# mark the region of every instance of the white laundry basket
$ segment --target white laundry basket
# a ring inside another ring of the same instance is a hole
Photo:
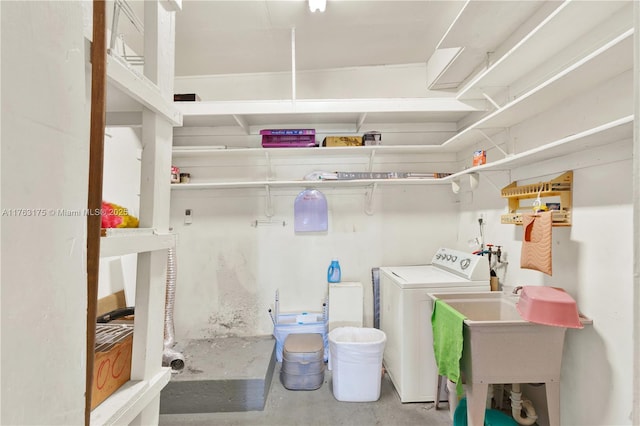
[[[330,332],[328,337],[330,352],[330,360],[332,372],[332,385],[334,397],[339,401],[352,402],[362,402],[375,401],[379,400],[382,375],[382,363],[386,337],[385,332],[374,328],[338,327]]]

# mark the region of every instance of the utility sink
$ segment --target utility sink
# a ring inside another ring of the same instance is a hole
[[[463,330],[464,336],[464,345],[461,366],[462,373],[467,382],[498,383],[529,383],[546,382],[550,380],[559,380],[564,338],[566,328],[549,326],[532,323],[522,319],[516,308],[519,296],[503,292],[485,292],[481,293],[444,293],[430,294],[433,300],[439,299],[446,303],[466,317]]]
[[[466,386],[468,409],[468,422],[470,426],[483,426],[487,388],[489,384],[530,383],[545,383],[548,402],[550,425],[559,425],[560,374],[564,339],[566,328],[532,323],[522,319],[516,307],[519,296],[510,293],[498,292],[485,292],[481,293],[436,293],[430,295],[434,301],[438,298],[466,317],[463,329],[464,341],[461,368],[462,378]]]

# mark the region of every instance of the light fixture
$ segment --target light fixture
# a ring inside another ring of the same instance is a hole
[[[310,0],[308,1],[309,5],[310,12],[314,12],[318,11],[323,12],[326,10],[326,0]]]

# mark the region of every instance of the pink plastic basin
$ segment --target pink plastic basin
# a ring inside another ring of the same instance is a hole
[[[572,328],[583,328],[579,315],[575,300],[567,293],[561,289],[553,287],[531,286],[524,286],[521,295],[517,304],[517,309],[523,319],[535,323],[553,326]]]

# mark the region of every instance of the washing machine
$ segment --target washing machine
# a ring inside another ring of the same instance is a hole
[[[384,365],[403,403],[434,401],[438,374],[434,356],[431,322],[432,302],[429,293],[473,292],[490,291],[490,273],[487,258],[470,253],[441,247],[433,256],[431,264],[414,266],[380,267],[380,328],[386,333],[387,339],[383,359]]]

